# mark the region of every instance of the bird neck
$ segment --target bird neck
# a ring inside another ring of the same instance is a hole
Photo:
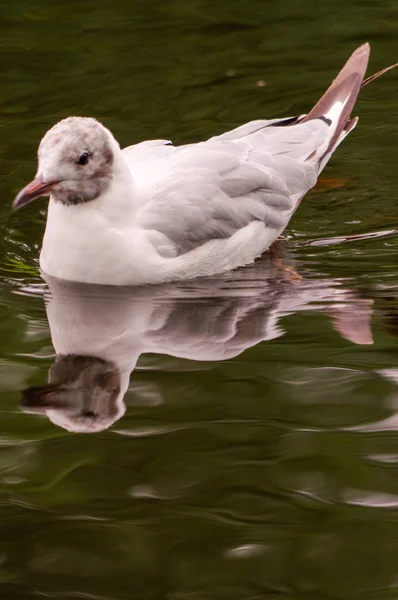
[[[122,228],[125,226],[131,227],[131,224],[138,210],[137,193],[136,187],[131,173],[120,149],[118,147],[114,154],[113,174],[109,185],[107,189],[101,196],[91,203],[94,210],[100,210],[103,216],[112,224]]]

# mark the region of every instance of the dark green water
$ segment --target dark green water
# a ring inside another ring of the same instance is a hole
[[[360,125],[341,146],[323,175],[335,179],[307,195],[288,230],[289,238],[280,244],[280,257],[303,278],[282,270],[266,255],[253,267],[211,281],[147,290],[105,292],[52,284],[48,313],[55,345],[69,344],[87,354],[125,359],[125,374],[134,369],[125,399],[126,413],[107,430],[89,435],[70,433],[50,422],[36,404],[35,415],[21,410],[21,390],[44,385],[55,358],[42,292],[47,289],[39,274],[37,258],[46,217],[43,200],[12,216],[9,208],[14,195],[34,175],[36,144],[57,119],[73,114],[97,116],[124,145],[150,138],[197,141],[254,118],[301,114],[314,103],[353,49],[367,39],[373,45],[370,73],[398,60],[398,4],[392,1],[292,0],[271,1],[143,0],[95,3],[15,0],[0,7],[0,168],[1,180],[0,366],[1,412],[0,439],[0,597],[11,600],[34,598],[213,600],[301,599],[393,600],[398,598],[398,370],[397,235],[366,236],[398,228],[397,199],[398,73],[390,73],[363,91],[357,105]],[[114,413],[102,391],[114,375],[108,365],[92,361],[57,365],[55,376],[67,378],[72,387],[57,413],[75,424],[80,402],[100,402],[99,410],[110,422],[124,410],[120,400]],[[72,386],[79,377],[93,377],[93,398],[81,399]],[[339,243],[331,237],[360,234],[360,240]]]

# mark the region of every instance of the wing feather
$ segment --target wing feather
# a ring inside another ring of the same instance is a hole
[[[169,239],[176,254],[183,254],[210,240],[230,237],[240,229],[257,220],[264,222],[266,226],[275,230],[275,237],[285,228],[301,197],[315,184],[317,174],[315,166],[307,158],[311,153],[325,143],[327,124],[320,119],[283,127],[284,120],[267,121],[254,121],[220,136],[214,137],[206,142],[177,147],[172,146],[168,141],[157,140],[126,149],[126,158],[143,200],[137,216],[137,224],[142,228],[158,232]],[[151,188],[146,182],[150,171]]]

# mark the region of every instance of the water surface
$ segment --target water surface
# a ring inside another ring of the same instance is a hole
[[[356,45],[368,40],[372,43],[371,73],[397,60],[398,10],[396,3],[286,0],[282,2],[186,0],[118,2],[100,0],[89,8],[80,2],[17,1],[2,6],[0,119],[1,227],[0,328],[1,416],[0,445],[0,592],[8,600],[35,598],[254,600],[334,598],[388,600],[398,597],[398,549],[397,243],[397,73],[390,73],[362,92],[356,111],[361,122],[327,167],[321,186],[307,195],[279,247],[279,262],[267,255],[249,268],[211,280],[130,291],[70,286],[40,279],[37,260],[45,219],[45,202],[37,202],[12,216],[9,208],[14,195],[34,175],[36,144],[57,119],[73,114],[97,116],[124,145],[150,138],[171,139],[178,143],[200,140],[254,118],[292,115],[308,111]],[[71,362],[62,357],[68,350],[81,357]],[[103,429],[94,433],[73,433],[68,430]]]

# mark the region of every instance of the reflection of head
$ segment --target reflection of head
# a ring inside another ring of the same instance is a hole
[[[58,355],[54,364],[49,371],[49,383],[46,385],[28,388],[23,393],[22,406],[25,411],[46,414],[53,423],[73,432],[83,432],[88,433],[101,431],[109,427],[124,414],[125,410],[121,388],[121,377],[119,371],[111,362],[93,356]]]

